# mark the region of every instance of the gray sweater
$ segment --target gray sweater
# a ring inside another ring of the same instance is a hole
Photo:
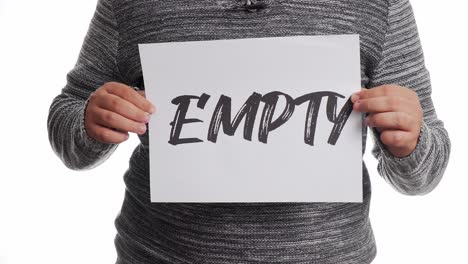
[[[378,160],[378,171],[398,192],[410,195],[424,194],[432,190],[439,182],[447,165],[450,151],[450,141],[442,122],[438,119],[431,98],[431,87],[429,74],[425,67],[423,55],[412,10],[408,0],[371,0],[365,1],[331,0],[310,1],[298,0],[263,0],[264,8],[253,12],[243,9],[244,0],[157,1],[153,0],[98,0],[96,11],[91,22],[75,67],[67,75],[67,84],[52,102],[48,118],[48,133],[52,148],[67,167],[76,170],[93,168],[106,160],[119,145],[98,142],[88,136],[83,126],[84,112],[89,95],[105,82],[116,81],[132,86],[143,87],[142,73],[137,44],[161,42],[324,34],[359,34],[361,41],[361,66],[362,86],[369,88],[384,84],[398,84],[417,91],[424,111],[423,125],[416,150],[409,157],[397,158],[387,151],[378,138],[378,131],[370,130],[377,141],[372,153]],[[129,168],[123,175],[126,186],[125,200],[115,222],[117,232],[115,243],[118,255],[117,263],[370,263],[376,254],[376,246],[369,219],[369,207],[371,192],[369,176],[365,165],[363,171],[363,203],[150,203],[148,148],[148,133],[138,136],[141,142],[133,152],[129,162]],[[365,149],[367,129],[364,125],[363,130],[363,153]]]

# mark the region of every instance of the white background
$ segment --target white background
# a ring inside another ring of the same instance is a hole
[[[65,1],[32,1],[0,0],[0,84],[1,90],[0,113],[1,117],[0,202],[0,263],[114,263],[116,255],[113,242],[115,231],[113,222],[120,208],[124,192],[123,174],[127,167],[130,154],[138,142],[134,134],[127,143],[121,144],[109,160],[94,170],[77,172],[66,169],[51,150],[47,137],[46,120],[51,101],[65,84],[65,76],[75,63],[96,4],[96,0]],[[399,194],[380,178],[376,171],[376,160],[367,152],[365,159],[371,174],[373,193],[370,215],[378,247],[376,264],[397,263],[468,263],[467,239],[468,235],[468,190],[468,176],[465,157],[467,148],[465,125],[468,94],[466,82],[468,54],[466,11],[468,7],[467,1],[454,0],[440,1],[412,0],[425,53],[426,63],[431,73],[435,105],[439,116],[445,123],[452,141],[452,153],[449,166],[441,183],[433,192],[425,196],[410,197]]]

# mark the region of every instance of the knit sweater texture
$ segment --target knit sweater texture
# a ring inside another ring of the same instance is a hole
[[[438,119],[432,102],[430,78],[426,68],[412,8],[408,0],[374,0],[360,1],[338,0],[262,0],[266,7],[253,13],[243,8],[244,0],[159,1],[155,0],[99,0],[76,64],[67,75],[67,81],[61,92],[51,103],[47,124],[51,147],[66,166],[75,170],[91,169],[103,163],[119,145],[99,142],[88,136],[84,126],[84,113],[90,94],[107,82],[114,81],[137,87],[144,87],[138,49],[138,43],[148,43],[306,35],[360,34],[360,42],[362,87],[370,88],[385,84],[397,84],[414,90],[418,95],[424,112],[421,133],[415,151],[407,157],[395,158],[382,144],[375,129],[369,129],[376,143],[372,153],[378,159],[378,172],[395,190],[408,195],[420,195],[430,192],[440,181],[448,162],[450,150],[450,141],[442,121]],[[367,168],[363,165],[363,203],[151,203],[149,187],[148,132],[138,136],[141,142],[132,153],[127,171],[123,175],[126,186],[124,202],[115,222],[117,231],[115,242],[118,264],[169,263],[311,263],[329,264],[334,263],[371,263],[376,254],[376,246],[369,218],[371,187]],[[365,150],[367,127],[363,124],[363,155]]]

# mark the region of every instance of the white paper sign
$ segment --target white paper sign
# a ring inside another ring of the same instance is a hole
[[[361,90],[359,35],[336,35],[332,36],[307,36],[140,44],[139,49],[147,98],[156,106],[156,112],[149,123],[150,173],[151,202],[362,202],[362,135],[360,114],[350,110],[351,103],[345,104],[352,93]]]

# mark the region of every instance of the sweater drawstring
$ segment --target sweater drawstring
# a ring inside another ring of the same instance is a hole
[[[254,1],[250,0],[246,0],[245,4],[244,5],[245,10],[252,12],[258,11],[263,9],[266,7],[266,3],[264,1],[260,0],[256,0]]]

